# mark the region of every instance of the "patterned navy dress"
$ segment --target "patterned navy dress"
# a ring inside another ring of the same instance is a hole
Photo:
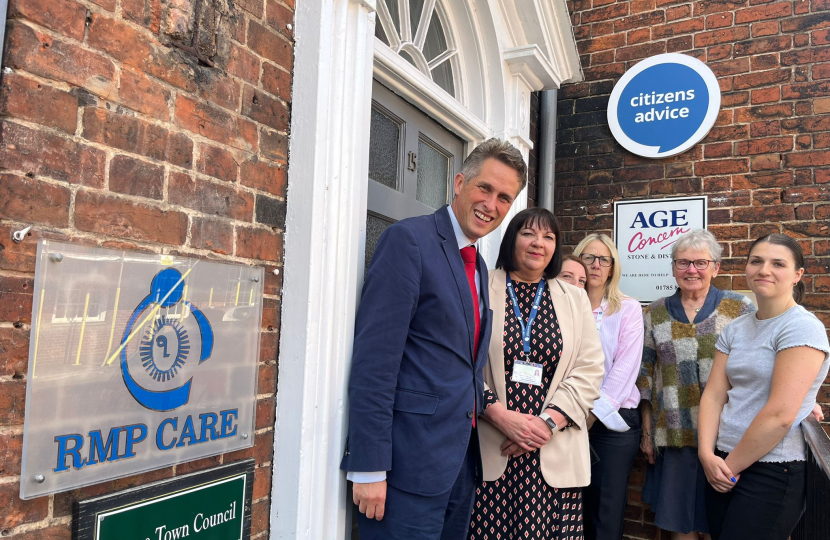
[[[518,456],[510,458],[503,476],[496,480],[482,483],[477,489],[469,535],[470,540],[517,540],[521,539],[556,540],[583,540],[582,503],[582,488],[557,489],[548,485],[542,476],[538,450]],[[522,357],[521,329],[507,295],[504,302],[505,318],[503,338],[507,400],[507,409],[536,415],[540,414],[561,354],[562,337],[547,286],[531,334],[531,354],[533,362],[544,365],[542,387],[511,381],[513,363]],[[537,284],[513,281],[521,312],[526,323],[536,292]],[[498,402],[493,391],[486,391],[485,406]]]

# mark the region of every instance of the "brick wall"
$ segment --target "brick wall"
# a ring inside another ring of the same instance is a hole
[[[281,276],[272,271],[281,267],[293,42],[294,0],[10,0],[0,93],[0,507],[0,535],[25,540],[69,540],[72,501],[251,457],[256,459],[252,536],[267,537],[272,462]],[[263,266],[266,274],[255,447],[32,501],[18,500],[23,422],[36,244],[38,237]],[[19,245],[11,241],[11,233],[32,224],[30,235]]]
[[[823,0],[780,2],[761,0],[713,0],[690,2],[674,0],[568,0],[585,78],[583,83],[564,86],[559,95],[556,169],[555,212],[564,230],[564,243],[573,247],[588,231],[612,232],[613,201],[625,198],[651,198],[708,194],[710,230],[725,244],[725,259],[715,285],[728,289],[747,289],[742,270],[750,241],[768,232],[782,232],[799,239],[807,257],[805,305],[830,327],[830,100],[830,2]],[[606,120],[606,107],[612,87],[624,72],[645,57],[667,52],[685,53],[704,61],[717,75],[724,98],[716,125],[704,140],[685,153],[668,159],[650,160],[630,154],[613,141]],[[660,538],[649,511],[639,500],[645,465],[640,457],[632,474],[626,528],[628,538]],[[819,400],[830,404],[830,385],[823,386]]]

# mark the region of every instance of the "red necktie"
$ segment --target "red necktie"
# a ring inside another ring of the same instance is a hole
[[[477,356],[479,340],[480,326],[479,300],[475,282],[476,262],[476,248],[472,245],[461,249],[460,252],[465,265],[465,269],[471,292],[473,301],[475,326],[473,363],[475,366],[475,360]],[[477,409],[477,405],[474,399],[474,404],[472,425],[475,429],[476,423],[475,412]]]
[[[461,256],[465,264],[465,269],[471,291],[473,301],[475,326],[474,343],[474,361],[477,356],[480,326],[479,300],[475,282],[476,262],[476,248],[473,246],[468,246],[460,250]]]

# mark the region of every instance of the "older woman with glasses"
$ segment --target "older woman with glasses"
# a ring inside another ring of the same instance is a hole
[[[601,395],[593,404],[591,419],[596,420],[590,428],[589,439],[596,458],[591,468],[591,483],[584,493],[585,540],[618,540],[622,537],[624,512],[626,504],[628,476],[639,445],[641,420],[637,407],[641,396],[635,385],[640,368],[643,342],[643,318],[641,306],[637,300],[623,295],[619,288],[621,270],[616,247],[607,235],[594,233],[589,235],[578,244],[574,252],[588,267],[588,295],[605,357],[605,372],[601,386]]]
[[[698,533],[708,533],[704,498],[706,476],[698,458],[696,425],[700,399],[713,365],[716,342],[722,330],[737,317],[756,310],[748,298],[730,291],[721,291],[711,284],[720,267],[722,249],[713,235],[705,230],[695,230],[680,237],[672,247],[672,269],[678,288],[674,295],[656,300],[644,310],[645,337],[641,375],[637,382],[640,392],[643,429],[641,447],[649,463],[642,497],[655,514],[655,525],[672,533],[672,540],[698,539]]]

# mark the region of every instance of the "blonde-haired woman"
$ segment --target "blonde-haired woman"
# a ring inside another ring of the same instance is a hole
[[[622,536],[629,472],[638,449],[641,435],[641,419],[637,408],[641,397],[635,384],[640,370],[644,337],[643,311],[638,301],[623,294],[619,288],[621,271],[618,253],[613,241],[606,235],[594,233],[589,235],[578,244],[574,253],[588,265],[588,295],[605,357],[605,373],[601,387],[601,396],[594,403],[591,420],[599,420],[590,427],[589,440],[596,455],[591,470],[591,483],[584,493],[585,540],[619,540]]]

